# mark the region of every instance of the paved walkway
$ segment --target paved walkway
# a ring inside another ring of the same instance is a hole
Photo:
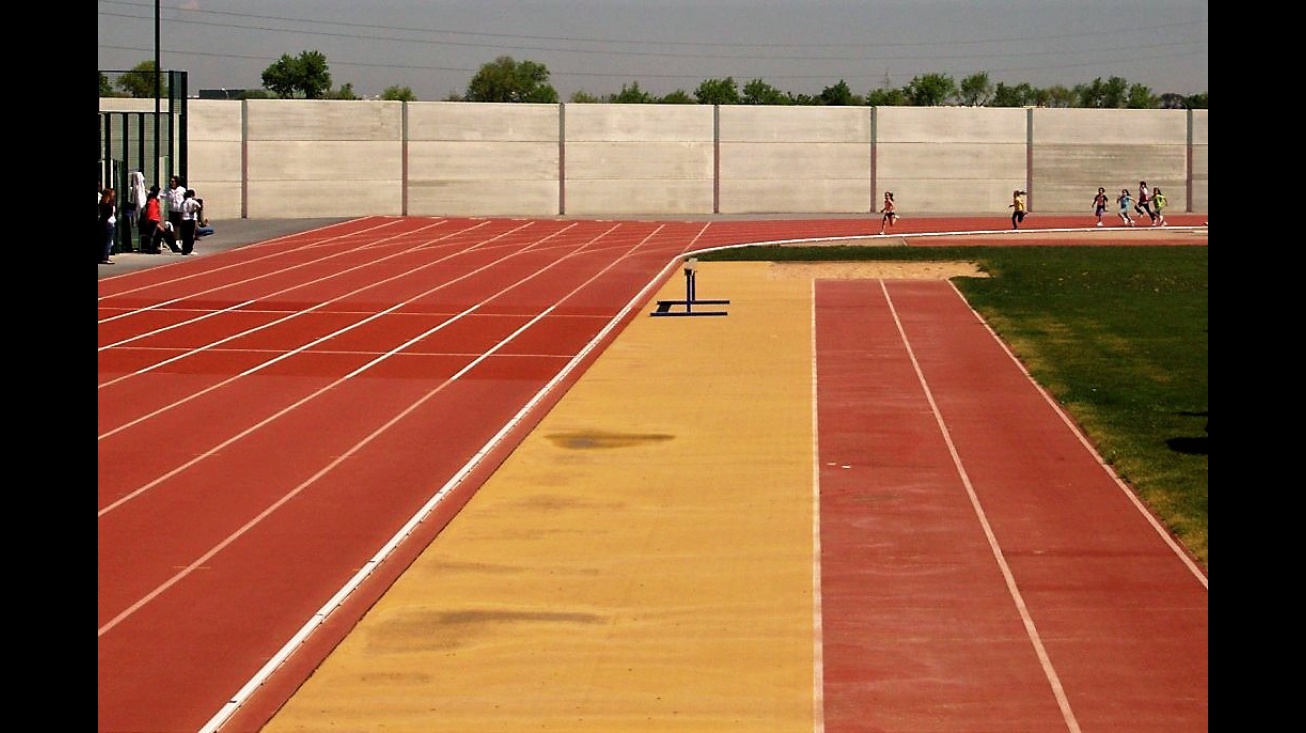
[[[320,227],[346,220],[339,218],[320,218],[316,219],[227,219],[210,221],[215,234],[199,239],[196,244],[194,256],[201,256]],[[98,265],[98,276],[102,278],[182,261],[186,259],[164,247],[161,254],[145,254],[137,252],[117,253],[110,258],[114,265]]]

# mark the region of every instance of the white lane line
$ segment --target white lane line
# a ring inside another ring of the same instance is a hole
[[[381,284],[392,281],[411,273],[402,273],[381,281],[377,281],[309,308],[286,315],[271,322],[230,336],[202,347],[190,350],[177,356],[136,370],[100,384],[100,389],[128,378],[144,374],[235,338],[262,330],[313,311]],[[215,313],[226,312],[285,294],[381,263],[390,258],[402,256],[427,247],[427,242],[320,278],[303,282],[270,293]],[[130,337],[114,343],[99,347],[98,351],[119,347],[141,339],[177,328],[191,325],[215,314],[213,312]],[[266,277],[262,275],[235,283],[230,283],[205,291],[194,293],[123,314],[125,316],[149,311],[203,295],[207,295],[237,284],[246,284]],[[439,262],[475,248],[476,246],[448,255],[434,262]],[[303,266],[298,266],[281,269],[272,274],[280,275]],[[455,236],[456,232],[434,240]],[[99,323],[103,323],[113,319],[105,319]]]
[[[98,517],[104,516],[197,464],[221,452],[226,448],[312,400],[391,357],[401,349],[435,333],[479,309],[487,302],[536,277],[581,251],[577,251],[561,258],[525,278],[505,287],[499,291],[408,341],[401,347],[372,360],[365,365],[335,380],[223,441],[182,464],[114,501],[98,511]],[[169,406],[156,411],[129,424],[133,424],[213,390],[240,377],[266,367],[310,347],[312,343],[290,352],[284,353],[260,365],[205,389]],[[402,306],[401,303],[338,332],[342,333]],[[110,432],[117,432],[128,426],[124,425]],[[326,340],[328,336],[318,339],[315,343]]]
[[[516,337],[550,313],[561,303],[617,264],[624,257],[618,259],[595,274],[585,282],[560,298],[554,305],[548,307],[454,374],[435,387],[317,472],[312,476],[283,496],[255,517],[180,571],[102,626],[99,631],[100,636],[109,631],[137,610],[204,564],[221,550],[246,533],[279,507],[336,467],[346,459],[354,454],[448,386],[507,344]],[[219,452],[222,448],[322,393],[329,390],[351,376],[356,375],[357,371],[304,398],[227,441],[168,475],[172,475],[206,456]],[[461,476],[477,464],[499,438],[504,433],[519,422],[524,412],[543,398],[545,393],[542,389],[495,437],[454,477],[461,481]],[[575,357],[564,367],[563,374],[574,368],[574,364],[592,348],[595,341],[600,340],[614,325],[610,323]],[[478,308],[485,302],[516,286],[514,284],[487,298],[464,313]],[[545,268],[529,276],[526,280],[533,278],[549,268]],[[560,377],[556,377],[546,385],[546,389],[557,382]],[[431,333],[446,325],[442,324],[427,332]],[[405,528],[415,523],[411,518]],[[377,359],[372,363],[378,363],[383,359]],[[109,510],[101,510],[101,516]],[[561,258],[557,262],[562,262],[566,258]],[[437,497],[442,498],[442,494],[437,493]],[[603,233],[611,232],[612,227]],[[433,503],[428,502],[429,506],[434,507]],[[638,243],[631,249],[638,248]]]
[[[99,441],[229,384],[237,379],[254,374],[292,356],[300,353],[330,339],[362,326],[409,303],[492,267],[491,263],[437,286],[396,305],[362,319],[254,366],[174,402],[111,429],[100,435]],[[322,309],[334,303],[357,294],[377,285],[409,276],[414,272],[440,263],[456,255],[470,251],[473,247],[438,259],[415,270],[404,272],[382,281],[377,281],[332,299],[292,313],[268,323],[233,334],[100,384],[101,389],[130,377],[146,373],[195,355],[213,349],[237,339]],[[516,256],[547,240],[542,240],[508,256]]]
[[[880,280],[880,285],[900,336],[949,452],[1003,578],[1054,695],[1070,733],[1080,733],[1080,728],[1060,680],[1003,553],[942,416],[927,380],[921,368],[884,280]]]
[[[810,351],[811,359],[810,374],[812,449],[812,539],[813,653],[813,733],[824,733],[824,686],[822,582],[821,501],[819,427],[819,399],[818,378],[816,278],[812,278],[809,285],[810,319]]]
[[[972,308],[972,314],[1053,410],[1081,444],[1087,449],[1097,463],[1116,485],[1204,588],[1209,589],[1207,576],[1147,507],[1101,456],[1092,444],[1058,403],[1032,376],[1021,362],[983,318]],[[949,284],[963,302],[965,298],[953,282],[949,280]]]
[[[641,307],[655,287],[680,260],[677,256],[655,279],[651,280],[552,378],[434,494],[376,554],[292,636],[290,640],[200,729],[200,733],[211,733],[218,730],[285,661],[363,582],[382,563],[425,521],[439,504],[470,475],[486,456],[492,453],[505,438],[514,429],[581,364],[592,351],[637,307]],[[656,234],[656,230],[620,257],[558,300],[555,304],[499,344],[497,349],[618,264]]]
[[[165,285],[171,285],[237,267],[241,267],[265,259],[282,256],[288,252],[295,252],[322,246],[334,240],[341,240],[370,232],[390,225],[393,222],[385,222],[375,226],[352,232],[333,236],[323,241],[312,241],[289,250],[279,250],[274,254],[251,259],[245,259],[235,263],[196,272],[187,272],[185,275],[161,282],[151,282],[136,288],[98,296],[97,302],[118,298],[147,291]],[[244,252],[275,244],[284,239],[302,236],[312,232],[299,232],[243,247]],[[278,269],[248,280],[225,284],[222,287],[249,282],[305,266],[311,262]],[[148,308],[135,310],[128,313],[101,319],[100,323],[116,320],[132,313],[142,312],[171,304],[175,300],[157,304]],[[316,262],[347,254],[354,249],[346,249],[339,252],[319,258]],[[111,282],[112,278],[106,278],[103,282]]]

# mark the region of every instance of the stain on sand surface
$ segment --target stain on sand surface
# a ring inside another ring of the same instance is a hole
[[[401,614],[396,617],[379,620],[375,628],[366,635],[369,654],[389,654],[404,655],[432,651],[449,651],[468,648],[516,633],[530,634],[530,630],[521,628],[529,625],[554,624],[589,626],[611,622],[607,616],[593,613],[523,609],[484,608],[437,612],[425,611]]]
[[[666,434],[649,434],[619,433],[600,431],[576,431],[572,432],[550,434],[545,437],[558,447],[571,450],[610,449],[644,445],[672,440],[675,436]]]

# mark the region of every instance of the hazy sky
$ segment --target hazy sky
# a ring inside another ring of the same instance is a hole
[[[679,89],[692,94],[703,80],[733,78],[740,87],[757,78],[783,92],[814,95],[842,80],[859,96],[882,87],[901,88],[922,74],[946,74],[957,80],[986,71],[992,83],[1073,86],[1115,76],[1148,86],[1156,94],[1172,92],[1188,95],[1208,91],[1208,2],[1193,0],[656,0],[98,0],[98,62],[101,71],[125,70],[155,57],[155,4],[159,7],[161,68],[189,71],[189,89],[258,89],[263,71],[283,55],[315,50],[326,56],[334,89],[349,83],[358,97],[374,97],[390,86],[408,86],[419,100],[435,101],[463,91],[481,66],[503,55],[544,64],[562,102],[579,90],[601,98],[636,82],[644,92],[660,96]]]

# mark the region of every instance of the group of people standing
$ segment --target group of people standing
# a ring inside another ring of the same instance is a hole
[[[120,212],[116,190],[111,187],[99,189],[100,265],[114,265],[110,257],[113,251],[114,237],[120,215],[126,224],[125,235],[131,239],[133,227],[139,236],[140,252],[150,254],[160,254],[165,243],[171,252],[188,256],[193,254],[196,239],[206,231],[207,221],[204,215],[203,200],[198,198],[195,191],[186,187],[181,177],[172,175],[168,190],[162,193],[157,185],[145,190],[143,174],[133,171],[128,178],[128,194]]]
[[[1129,188],[1123,188],[1116,200],[1118,207],[1118,214],[1123,226],[1135,226],[1134,214],[1147,216],[1151,226],[1167,226],[1163,211],[1168,204],[1167,200],[1161,188],[1150,189],[1145,181],[1140,181],[1137,199],[1133,198]],[[1096,226],[1103,226],[1103,218],[1108,202],[1108,198],[1104,187],[1100,187],[1094,199],[1094,210],[1097,221]]]

